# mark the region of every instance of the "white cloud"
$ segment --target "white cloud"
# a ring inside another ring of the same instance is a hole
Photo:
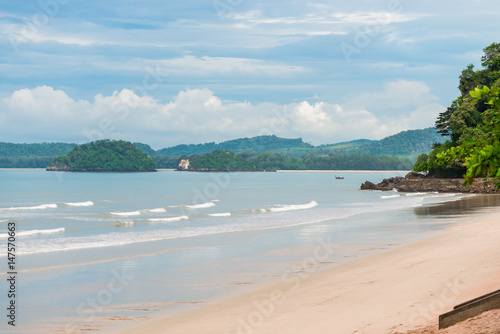
[[[169,103],[161,103],[150,96],[139,96],[130,90],[124,89],[109,96],[97,95],[92,101],[74,100],[63,91],[46,86],[16,91],[2,101],[0,106],[4,110],[0,130],[3,135],[2,141],[19,141],[26,137],[41,141],[57,141],[71,138],[78,143],[103,138],[121,139],[145,142],[157,148],[165,147],[181,143],[195,143],[227,140],[241,137],[268,134],[291,138],[301,137],[316,144],[330,143],[361,138],[380,138],[405,130],[430,126],[443,107],[437,103],[427,87],[421,83],[405,82],[388,83],[383,92],[359,94],[360,102],[370,100],[375,103],[409,109],[405,114],[378,116],[368,108],[354,107],[348,104],[343,105],[323,102],[312,104],[307,101],[283,105],[274,103],[252,104],[248,102],[231,102],[223,101],[208,89],[183,90]]]
[[[287,76],[300,73],[305,72],[305,68],[298,66],[288,66],[277,63],[255,59],[224,57],[210,57],[206,56],[202,57],[188,56],[183,56],[185,57],[158,61],[154,62],[160,65],[162,72],[178,74],[185,74],[201,76],[212,75],[241,75],[280,76]]]

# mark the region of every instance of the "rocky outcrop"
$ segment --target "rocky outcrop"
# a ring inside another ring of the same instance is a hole
[[[176,168],[180,171],[184,171],[189,170],[189,163],[190,165],[189,159],[181,159],[178,165],[178,168]]]
[[[439,178],[427,177],[414,173],[410,173],[403,177],[394,177],[386,179],[377,184],[367,181],[361,185],[361,190],[374,190],[387,191],[396,190],[400,192],[429,192],[452,193],[470,193],[493,194],[500,194],[500,192],[491,180],[486,181],[482,178],[475,179],[474,183],[465,187],[462,179],[452,178]]]

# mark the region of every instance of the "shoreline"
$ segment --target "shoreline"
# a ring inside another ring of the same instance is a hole
[[[276,172],[281,173],[309,173],[313,172],[324,173],[365,173],[369,172],[378,173],[408,173],[408,170],[276,170]],[[46,168],[0,168],[0,170],[46,170]],[[176,171],[176,169],[161,169],[161,168],[156,171]],[[227,171],[230,172],[232,171]]]
[[[288,173],[295,173],[293,172],[302,173],[309,173],[313,172],[326,173],[407,173],[411,171],[405,170],[277,170],[277,172]]]
[[[497,241],[500,237],[500,211],[483,214],[469,222],[449,227],[436,235],[380,253],[363,257],[316,272],[301,272],[287,278],[226,298],[210,302],[204,305],[147,322],[128,325],[128,329],[115,330],[111,333],[127,334],[139,332],[162,333],[168,328],[168,333],[233,333],[238,334],[261,333],[330,333],[334,328],[336,334],[359,332],[374,333],[396,333],[437,324],[437,316],[452,309],[454,305],[499,288],[500,274],[500,246]]]

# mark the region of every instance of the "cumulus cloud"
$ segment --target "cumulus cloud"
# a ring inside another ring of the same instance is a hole
[[[438,104],[424,84],[408,82],[388,83],[382,92],[361,94],[354,104],[351,100],[344,104],[320,102],[312,104],[308,101],[286,104],[268,103],[230,102],[224,101],[208,89],[189,89],[182,91],[170,102],[162,103],[150,96],[139,96],[132,90],[124,89],[107,96],[99,94],[91,101],[71,99],[64,91],[45,86],[17,91],[1,101],[2,114],[0,128],[2,134],[1,141],[65,141],[84,142],[103,138],[120,139],[146,142],[157,149],[181,143],[196,143],[227,140],[247,136],[274,134],[278,136],[292,138],[301,137],[306,141],[318,144],[363,138],[377,139],[404,130],[432,126],[436,115],[445,108]],[[377,116],[368,105],[368,101],[393,108],[408,110],[403,114]]]

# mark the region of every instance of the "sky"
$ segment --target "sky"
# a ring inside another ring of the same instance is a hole
[[[236,138],[275,134],[280,137],[299,138],[316,145],[359,139],[379,139],[402,131],[433,126],[436,118],[458,95],[458,76],[470,62],[480,69],[482,49],[494,42],[500,42],[500,3],[495,0],[354,0],[350,1],[236,0],[133,1],[129,0],[32,0],[14,1],[0,0],[0,141],[17,143],[50,142],[82,143],[105,138],[144,142],[156,149],[177,145],[224,141]]]

